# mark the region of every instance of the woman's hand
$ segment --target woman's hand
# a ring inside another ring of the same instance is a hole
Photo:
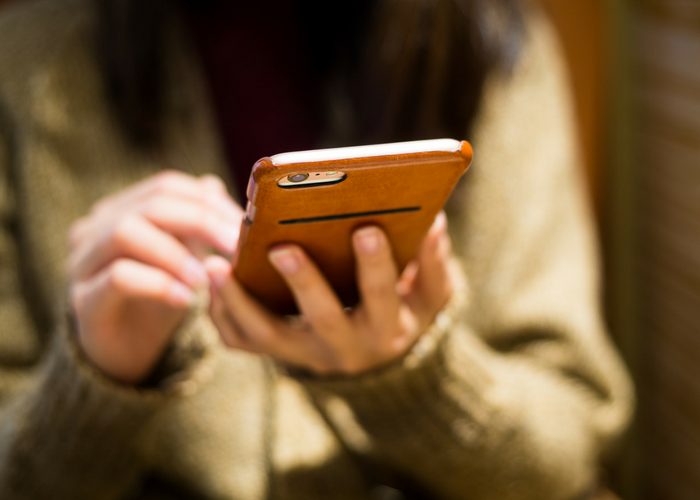
[[[222,182],[212,175],[199,178],[176,172],[164,172],[99,201],[88,215],[75,222],[71,228],[69,266],[71,304],[77,319],[80,345],[88,358],[108,376],[125,383],[137,383],[147,376],[158,360],[193,299],[195,288],[208,285],[208,278],[202,262],[197,257],[197,250],[205,247],[231,254],[237,242],[241,210],[229,197]]]
[[[302,315],[299,321],[291,321],[273,314],[257,302],[231,277],[230,266],[223,258],[211,257],[205,262],[213,285],[211,315],[225,343],[231,347],[270,355],[281,363],[309,370],[317,374],[357,374],[388,363],[404,354],[427,328],[451,296],[453,287],[448,268],[450,245],[444,213],[439,215],[425,239],[415,262],[399,278],[388,240],[378,227],[367,227],[357,230],[353,236],[353,245],[357,262],[357,281],[361,296],[360,306],[347,312],[315,265],[298,246],[288,245],[275,248],[269,254],[270,260],[284,278],[294,295]]]

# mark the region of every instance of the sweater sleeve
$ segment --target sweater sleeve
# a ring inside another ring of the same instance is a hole
[[[8,113],[0,113],[0,498],[5,500],[62,498],[79,499],[121,498],[135,485],[147,466],[137,453],[135,443],[150,421],[171,399],[189,391],[206,371],[206,345],[200,334],[201,305],[195,308],[175,336],[175,340],[158,368],[158,381],[149,389],[130,388],[113,382],[104,377],[85,360],[77,346],[74,324],[69,315],[63,315],[45,332],[39,325],[48,322],[37,319],[33,313],[31,292],[22,276],[23,265],[18,234],[16,191],[13,186],[12,164],[15,158]]]
[[[458,196],[459,211],[449,220],[467,287],[463,303],[445,312],[405,359],[381,371],[349,379],[305,381],[308,390],[343,441],[357,456],[409,478],[432,498],[521,499],[574,498],[595,485],[597,470],[628,422],[633,401],[630,382],[607,336],[601,319],[596,251],[590,217],[582,194],[574,130],[564,73],[550,27],[536,14],[531,14],[527,44],[512,75],[494,75],[486,91],[474,138],[476,162]]]

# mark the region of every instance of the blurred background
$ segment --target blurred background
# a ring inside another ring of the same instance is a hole
[[[638,398],[637,419],[608,481],[616,492],[624,499],[700,499],[700,0],[648,0],[626,1],[578,0],[542,0],[558,31],[568,59],[572,84],[576,95],[582,145],[591,195],[597,213],[604,254],[606,310],[611,333],[625,358],[636,381]]]
[[[641,0],[633,1],[571,0],[542,0],[558,31],[569,63],[571,82],[574,88],[587,177],[598,220],[604,256],[605,276],[605,303],[611,334],[622,352],[636,381],[638,398],[636,422],[616,463],[611,467],[609,484],[624,499],[700,499],[700,0]]]
[[[582,143],[592,197],[597,211],[605,258],[605,298],[610,330],[627,361],[637,384],[638,402],[637,419],[610,480],[617,492],[625,499],[700,499],[700,248],[700,2],[696,0],[649,0],[636,2],[585,0],[569,1],[543,0],[559,32],[568,57],[572,83],[576,92]]]
[[[637,421],[606,474],[606,481],[615,494],[624,499],[700,499],[700,0],[539,0],[553,20],[569,63],[570,77],[575,94],[585,171],[601,237],[605,271],[604,301],[611,333],[636,380],[638,396]],[[23,0],[0,0],[0,10],[10,3]]]

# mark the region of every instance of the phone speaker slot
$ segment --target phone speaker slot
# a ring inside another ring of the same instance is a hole
[[[403,207],[388,209],[371,211],[343,213],[310,217],[290,219],[281,220],[277,223],[284,225],[310,223],[355,218],[385,215],[410,212],[416,212],[421,210],[421,206],[411,206],[409,207]]]

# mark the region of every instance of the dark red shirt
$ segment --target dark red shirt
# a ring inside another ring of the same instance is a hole
[[[308,59],[297,21],[294,2],[274,2],[262,0],[257,2],[213,2],[211,6],[187,9],[186,17],[202,62],[225,151],[241,200],[245,199],[245,188],[252,165],[259,158],[281,152],[315,148],[318,131],[318,122],[315,116],[316,85],[307,66]]]

